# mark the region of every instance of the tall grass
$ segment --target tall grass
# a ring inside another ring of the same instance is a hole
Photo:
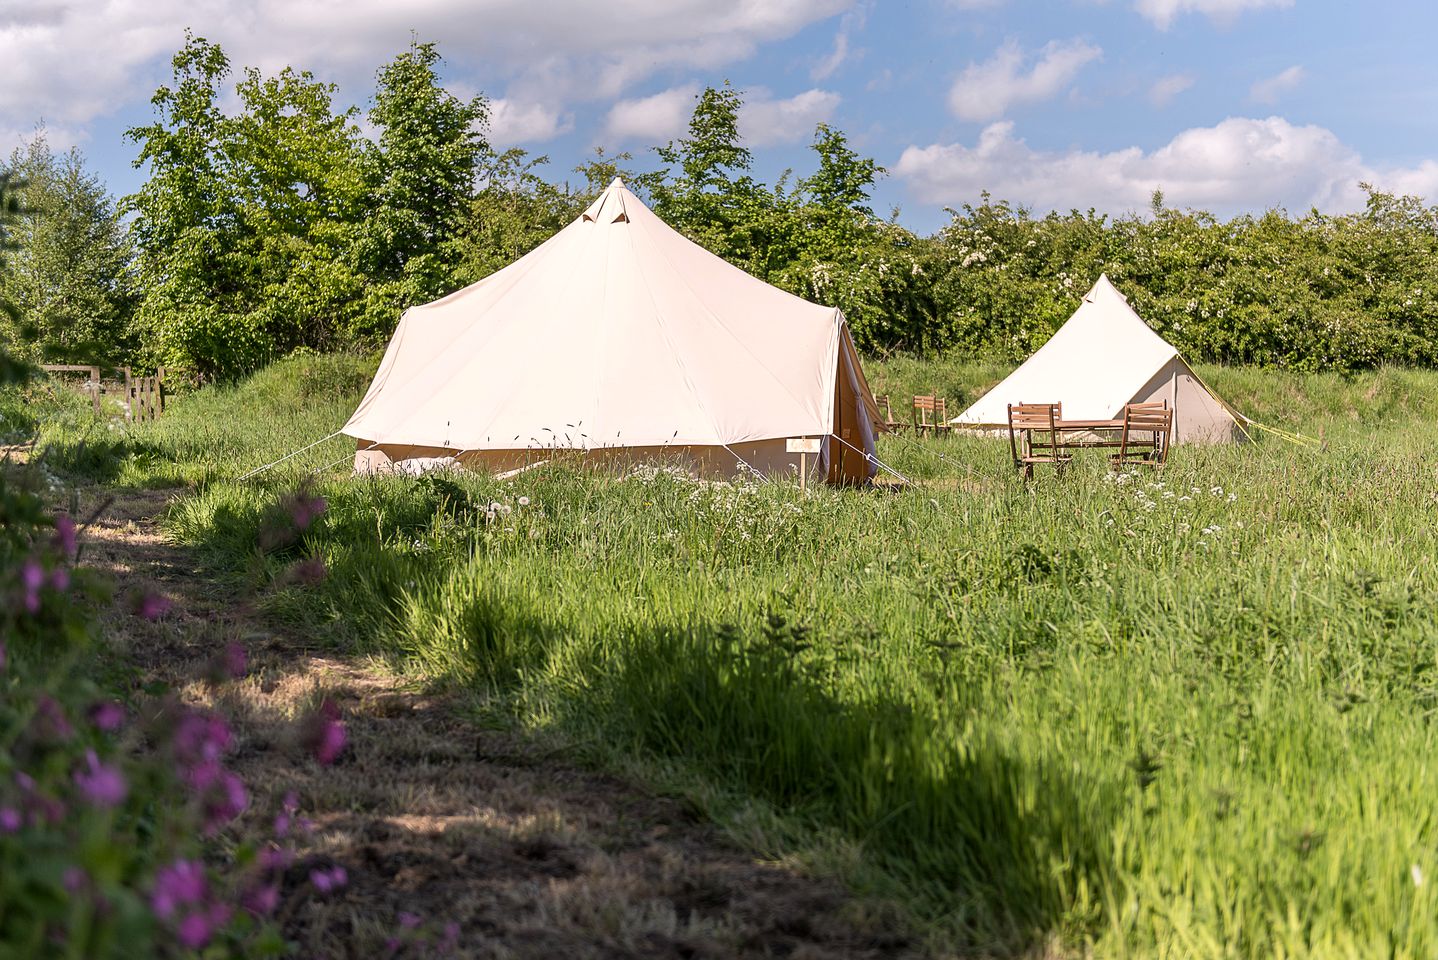
[[[1349,379],[1215,368],[1200,373],[1251,416],[1324,438],[1323,447],[1178,448],[1166,473],[1113,479],[1097,458],[1023,485],[993,442],[963,437],[920,446],[885,438],[880,456],[924,481],[899,493],[797,489],[788,484],[700,485],[657,471],[622,479],[570,469],[534,471],[505,482],[475,475],[325,481],[329,510],[299,550],[322,553],[331,575],[316,589],[288,585],[284,572],[298,554],[256,555],[252,546],[275,492],[228,480],[273,454],[282,430],[293,447],[335,428],[355,396],[295,415],[294,372],[179,404],[170,420],[132,435],[156,454],[148,476],[200,477],[206,484],[171,510],[170,530],[220,569],[252,579],[273,613],[337,644],[390,657],[402,670],[467,686],[516,723],[557,733],[611,761],[635,757],[672,765],[721,792],[771,805],[800,836],[842,837],[884,881],[906,891],[939,939],[970,950],[1011,955],[1051,947],[1106,956],[1430,956],[1438,949],[1438,775],[1432,717],[1438,702],[1438,467],[1432,445],[1438,374],[1388,370]],[[934,382],[952,395],[1003,373],[951,362],[928,371],[907,360],[869,370],[879,392]]]

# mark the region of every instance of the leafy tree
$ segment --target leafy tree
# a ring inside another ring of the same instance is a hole
[[[770,277],[794,258],[795,221],[792,201],[781,189],[770,191],[751,177],[752,153],[740,142],[739,123],[742,95],[726,83],[720,88],[708,87],[699,96],[688,126],[688,136],[655,150],[669,169],[652,178],[650,191],[657,214],[706,248],[762,278]],[[677,167],[677,173],[671,178],[668,171]]]
[[[481,162],[489,150],[481,131],[488,122],[488,103],[482,96],[463,100],[443,89],[436,70],[441,59],[433,43],[416,43],[378,72],[378,89],[368,118],[380,131],[377,143],[366,154],[366,173],[371,185],[372,204],[359,250],[358,267],[375,282],[370,289],[365,319],[359,333],[388,334],[403,307],[433,299],[452,289],[463,254],[461,244],[454,242],[464,227]]]
[[[352,253],[368,211],[362,164],[362,139],[354,123],[355,109],[337,111],[333,105],[334,86],[316,81],[310,73],[286,68],[274,77],[264,77],[251,68],[236,88],[242,108],[230,123],[224,145],[226,162],[241,218],[244,249],[249,265],[249,324],[264,332],[271,349],[279,355],[299,346],[330,350],[347,343],[358,321],[368,278],[359,269]]]
[[[116,364],[133,349],[128,329],[132,305],[129,270],[132,249],[114,203],[95,174],[88,172],[77,149],[57,158],[42,135],[11,156],[11,166],[23,175],[26,215],[18,220],[14,234],[17,248],[3,283],[6,297],[13,303],[32,359],[56,362]]]
[[[311,74],[287,68],[269,79],[250,69],[235,88],[241,109],[228,117],[217,106],[230,63],[220,47],[193,36],[174,59],[175,82],[156,93],[157,122],[128,132],[143,147],[136,165],[149,165],[150,179],[126,204],[134,212],[142,297],[138,315],[155,359],[213,375],[247,370],[298,346],[332,348],[346,341],[357,323],[367,285],[353,255],[367,212],[367,188],[354,112],[333,109],[333,85],[317,82]]]
[[[262,332],[249,322],[251,264],[243,253],[243,216],[224,152],[230,123],[219,107],[222,84],[230,70],[229,60],[219,46],[187,34],[187,42],[172,60],[174,84],[160,87],[151,100],[158,117],[154,123],[128,130],[126,136],[141,147],[135,166],[149,168],[149,178],[135,194],[125,199],[121,208],[134,215],[133,229],[141,294],[135,319],[149,352],[158,360],[212,374],[251,368],[272,354]]]
[[[11,234],[15,222],[23,211],[18,195],[18,189],[21,185],[13,170],[0,168],[0,281],[8,274],[8,255],[15,249]],[[21,382],[29,375],[30,368],[13,353],[17,345],[7,332],[5,320],[12,323],[18,315],[17,311],[4,295],[4,284],[0,282],[0,386]]]
[[[486,160],[480,179],[483,185],[471,202],[468,217],[454,244],[460,258],[453,276],[456,287],[472,283],[512,263],[548,239],[578,216],[588,202],[586,196],[552,184],[539,175],[537,169],[548,162],[547,157],[530,158],[523,149],[513,148]]]
[[[817,209],[835,219],[851,222],[856,216],[873,219],[873,211],[869,206],[870,192],[878,176],[885,172],[874,160],[862,157],[848,145],[847,136],[821,122],[816,128],[813,149],[820,159],[816,172],[800,182],[800,189]]]

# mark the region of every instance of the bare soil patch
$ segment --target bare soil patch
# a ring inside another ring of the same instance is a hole
[[[219,704],[234,722],[237,746],[233,765],[253,791],[251,826],[261,829],[285,792],[293,790],[314,827],[300,839],[299,858],[287,877],[283,930],[305,957],[430,956],[445,924],[458,924],[457,956],[483,958],[757,957],[862,958],[917,956],[928,952],[902,930],[897,911],[852,896],[840,883],[749,857],[684,803],[573,764],[512,733],[482,729],[463,718],[450,698],[412,687],[382,670],[320,650],[264,621],[246,597],[201,575],[189,553],[165,540],[156,523],[167,493],[120,493],[87,534],[82,561],[113,574],[120,599],[105,624],[109,637],[134,667],[136,688],[162,680],[193,702]],[[340,706],[351,743],[335,766],[321,768],[295,743],[294,720],[324,696]],[[250,651],[246,678],[215,689],[202,678],[205,663],[236,639]],[[175,608],[157,623],[144,622],[124,610],[125,591],[147,586],[172,597]],[[310,868],[342,864],[350,882],[330,897],[305,895]],[[402,929],[401,914],[414,914],[429,946],[412,943],[392,953],[385,943]]]

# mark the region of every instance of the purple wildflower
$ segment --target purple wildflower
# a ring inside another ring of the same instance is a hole
[[[220,716],[188,710],[182,717],[173,738],[173,746],[177,758],[183,767],[196,767],[207,761],[216,761],[230,746],[232,737],[228,726]]]
[[[332,764],[344,750],[347,742],[346,728],[339,718],[340,712],[333,702],[326,698],[321,703],[319,707],[306,721],[302,739],[306,747],[319,764],[326,766]]]
[[[5,669],[7,658],[7,649],[3,640],[0,640],[0,672]]]
[[[112,808],[123,802],[129,791],[124,777],[118,768],[100,762],[94,750],[86,750],[86,768],[75,773],[73,779],[77,787],[91,805],[101,808]]]
[[[102,701],[92,706],[88,713],[89,721],[98,729],[107,733],[113,733],[122,727],[126,718],[125,709],[120,705],[112,701]]]
[[[19,831],[23,823],[22,815],[15,807],[0,807],[0,834],[13,834]]]
[[[262,871],[267,874],[275,874],[288,868],[293,858],[292,852],[281,847],[269,847],[259,853],[259,865]]]
[[[316,586],[324,580],[328,572],[323,557],[316,555],[296,563],[291,570],[291,574],[296,581],[305,586]]]
[[[204,806],[206,833],[212,835],[225,825],[240,815],[248,807],[248,797],[243,782],[235,773],[221,771],[214,789],[210,793]]]
[[[247,652],[243,645],[237,642],[233,642],[227,645],[223,653],[223,665],[226,673],[232,679],[237,679],[245,675],[247,668]]]
[[[416,928],[422,923],[422,918],[417,914],[405,911],[401,911],[398,915],[398,920],[400,927],[407,930]]]
[[[321,515],[326,511],[327,503],[323,497],[315,496],[309,496],[302,493],[293,496],[289,503],[290,516],[296,530],[304,531]]]
[[[182,946],[193,950],[197,950],[207,945],[212,938],[215,931],[229,920],[231,913],[230,908],[222,904],[214,904],[206,911],[191,913],[182,919],[176,927],[176,934]]]
[[[283,798],[281,811],[274,817],[273,829],[277,838],[283,838],[287,836],[290,830],[293,816],[298,808],[298,799],[295,791],[288,791]]]
[[[41,695],[37,702],[35,720],[37,733],[47,739],[62,741],[70,739],[74,731],[62,705],[56,700],[48,695]]]
[[[336,865],[329,870],[319,869],[311,870],[309,878],[316,890],[321,893],[329,893],[343,888],[348,882],[347,872],[343,866]]]
[[[151,897],[151,908],[156,917],[163,920],[171,918],[179,907],[199,903],[205,899],[207,892],[207,882],[202,865],[198,861],[178,860],[172,864],[157,871]]]
[[[147,589],[138,595],[133,606],[133,613],[142,618],[149,621],[156,621],[165,615],[172,607],[172,601],[167,597],[155,591]]]
[[[246,890],[241,897],[241,904],[244,909],[258,917],[263,917],[272,914],[279,904],[279,886],[275,883],[261,883]]]
[[[216,684],[243,677],[248,668],[248,656],[245,647],[237,642],[231,642],[209,660],[206,672],[209,680]]]
[[[63,567],[56,567],[51,571],[49,579],[51,589],[58,593],[63,593],[69,589],[71,582],[71,577],[69,571]]]
[[[33,558],[27,558],[21,566],[20,580],[23,593],[22,603],[26,611],[31,614],[39,613],[40,608],[40,597],[39,592],[45,580],[45,573],[39,562]]]
[[[438,949],[441,954],[453,953],[458,947],[461,929],[457,922],[451,921],[445,924],[442,938],[438,945]]]
[[[87,885],[89,877],[85,870],[76,866],[70,866],[64,871],[62,882],[65,890],[72,894],[76,893]]]
[[[70,557],[75,555],[77,547],[77,529],[74,520],[67,513],[56,514],[53,520],[55,531],[53,541],[55,545],[65,556]]]

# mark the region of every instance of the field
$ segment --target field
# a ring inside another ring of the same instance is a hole
[[[305,355],[281,362],[241,385],[180,397],[161,421],[129,427],[92,424],[63,400],[46,413],[40,456],[58,475],[117,486],[177,488],[164,525],[211,573],[252,590],[264,614],[338,650],[370,654],[413,679],[464,692],[474,721],[561,743],[575,756],[693,798],[757,855],[800,862],[875,896],[903,901],[936,953],[1205,957],[1431,956],[1438,951],[1438,786],[1432,711],[1438,706],[1438,460],[1433,453],[1438,374],[1387,369],[1346,379],[1251,369],[1201,368],[1215,390],[1256,419],[1322,441],[1301,447],[1259,431],[1255,446],[1178,450],[1164,474],[1112,477],[1097,459],[1023,485],[993,440],[880,441],[880,457],[917,482],[900,491],[799,490],[792,483],[696,484],[655,469],[620,479],[562,466],[503,481],[469,475],[350,480],[340,465],[351,443],[338,437],[249,482],[240,475],[338,429],[363,390],[373,360]],[[1004,375],[1001,366],[903,359],[869,364],[876,392],[933,388],[963,401]],[[298,544],[268,542],[281,498],[306,484],[329,508]],[[296,566],[319,555],[328,574],[313,587],[296,582]],[[36,416],[34,403],[0,409],[9,417]]]

